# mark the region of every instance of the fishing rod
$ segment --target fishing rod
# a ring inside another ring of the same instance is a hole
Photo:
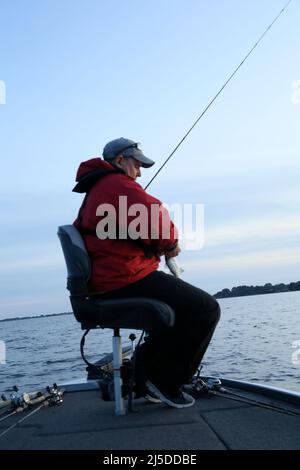
[[[23,394],[24,398],[26,395],[26,398],[21,400],[17,405],[11,404],[11,406],[13,409],[11,412],[7,413],[3,416],[1,416],[0,421],[0,423],[11,417],[24,411],[39,403],[48,399],[49,395],[46,396],[40,392],[38,392],[35,397],[36,398],[31,398],[29,394]]]
[[[44,407],[49,406],[54,406],[62,403],[64,390],[59,390],[55,382],[52,387],[46,387],[46,393],[38,392],[36,398],[30,400],[30,397],[27,393],[28,400],[20,405],[15,410],[3,417],[0,421],[3,421],[15,415],[30,409],[35,405],[40,404],[37,408],[34,409],[30,412],[0,433],[0,438],[7,434],[11,430],[13,429],[26,420],[38,411]]]
[[[36,399],[32,400],[27,404],[24,404],[24,405],[17,408],[13,411],[3,417],[1,417],[0,422],[4,421],[15,415],[19,414],[27,410],[32,409],[33,406],[39,403],[43,403],[48,399],[44,396],[41,396]],[[0,438],[2,435],[3,434],[0,434]]]
[[[211,394],[227,399],[259,407],[268,409],[272,411],[276,411],[276,412],[292,416],[300,416],[300,413],[282,406],[271,404],[273,403],[267,403],[263,401],[246,397],[240,394],[232,392],[222,387],[222,390],[218,391],[218,390],[209,391]]]
[[[224,387],[221,379],[210,377],[204,377],[200,376],[202,367],[200,367],[197,374],[194,379],[190,392],[195,399],[200,398],[205,393],[220,397],[231,400],[236,401],[250,405],[268,409],[281,413],[286,414],[293,416],[300,416],[300,413],[294,410],[282,406],[241,395],[240,393],[236,393]]]
[[[185,140],[194,128],[206,113],[235,75],[242,66],[260,43],[268,32],[288,7],[292,0],[289,0],[283,7],[270,24],[264,31],[252,47],[245,56],[238,66],[237,66],[229,77],[213,98],[208,104],[200,115],[175,147],[155,174],[146,186],[145,190],[149,187],[152,182],[160,172],[177,150]]]
[[[0,437],[2,437],[8,433],[10,431],[16,427],[24,421],[30,417],[38,411],[43,407],[45,407],[47,402],[45,400],[41,405],[32,411],[24,417],[15,423],[13,424],[2,432],[0,433]]]

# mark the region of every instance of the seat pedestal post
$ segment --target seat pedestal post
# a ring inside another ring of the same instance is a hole
[[[114,328],[113,345],[113,363],[114,383],[115,405],[115,415],[125,415],[124,401],[122,395],[122,379],[121,375],[122,357],[121,337],[120,336],[119,328]]]

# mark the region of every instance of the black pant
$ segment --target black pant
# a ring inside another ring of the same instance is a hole
[[[173,308],[175,312],[175,322],[174,326],[164,331],[159,335],[149,335],[138,352],[137,367],[143,363],[148,378],[156,384],[173,389],[189,382],[197,370],[211,339],[216,326],[220,317],[220,309],[216,300],[208,293],[166,273],[159,271],[155,271],[141,280],[119,289],[105,294],[104,298],[147,297],[163,301]]]

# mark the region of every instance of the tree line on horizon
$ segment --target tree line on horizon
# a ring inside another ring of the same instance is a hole
[[[214,296],[216,298],[224,298],[244,296],[253,295],[265,294],[285,292],[294,291],[300,291],[300,281],[296,282],[292,282],[288,284],[280,283],[281,284],[272,285],[271,283],[267,283],[263,286],[247,286],[245,285],[233,287],[232,289],[225,288],[221,291],[217,292]]]

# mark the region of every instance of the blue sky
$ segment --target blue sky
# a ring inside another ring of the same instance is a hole
[[[82,197],[71,192],[79,162],[101,154],[104,144],[113,138],[124,136],[142,142],[144,153],[158,162],[153,169],[145,170],[140,182],[144,186],[283,5],[282,0],[157,0],[147,1],[113,0],[107,3],[101,0],[73,1],[66,0],[20,1],[1,0],[0,79],[6,88],[6,104],[0,104],[1,206],[0,255],[0,317],[69,311],[64,261],[56,235],[57,226],[74,221]],[[222,288],[242,284],[264,284],[299,280],[300,247],[299,130],[300,112],[299,93],[291,87],[300,77],[300,37],[299,33],[300,1],[294,0],[243,67],[149,189],[150,193],[169,203],[203,203],[205,207],[205,246],[200,252],[183,252],[178,260],[184,269],[183,278],[212,293]]]

